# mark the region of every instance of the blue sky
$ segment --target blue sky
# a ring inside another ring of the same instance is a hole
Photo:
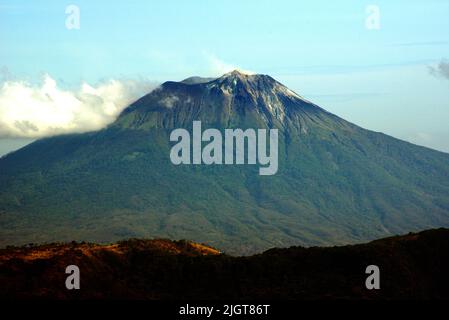
[[[71,90],[84,82],[94,85],[110,79],[142,79],[150,81],[180,80],[192,75],[215,76],[233,67],[271,75],[298,93],[333,113],[366,128],[387,133],[405,140],[449,152],[449,78],[437,72],[439,63],[449,58],[449,0],[420,1],[269,1],[114,1],[0,1],[0,65],[3,81],[26,81],[37,86],[45,74],[51,75],[59,87]],[[70,30],[66,28],[66,7],[72,4],[80,8],[80,29]],[[3,137],[0,141],[0,155],[28,141],[26,137],[19,139]],[[378,7],[380,28],[372,30],[366,27],[366,21],[372,13],[366,11],[369,4]]]

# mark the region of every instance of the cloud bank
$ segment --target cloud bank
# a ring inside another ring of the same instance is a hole
[[[76,90],[66,90],[59,88],[57,83],[50,75],[45,75],[41,84],[33,85],[25,81],[7,80],[0,85],[0,137],[38,138],[67,133],[78,133],[101,129],[114,121],[120,112],[131,103],[156,87],[155,83],[145,80],[120,80],[112,79],[95,86],[84,83]]]

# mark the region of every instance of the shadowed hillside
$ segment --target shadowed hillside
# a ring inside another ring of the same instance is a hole
[[[8,248],[0,251],[0,295],[1,299],[20,298],[98,299],[120,298],[127,299],[185,299],[189,298],[210,299],[325,299],[329,298],[360,299],[410,299],[449,298],[448,290],[449,280],[449,229],[440,229],[379,240],[360,245],[323,248],[316,247],[312,248],[293,247],[286,249],[272,249],[260,254],[248,257],[231,257],[207,246],[184,241],[154,240],[129,240],[110,245],[80,244],[53,244],[34,247]],[[381,289],[369,291],[365,287],[365,267],[371,264],[379,265],[381,273]],[[65,287],[65,267],[72,264],[78,265],[81,275],[81,289],[69,291]]]

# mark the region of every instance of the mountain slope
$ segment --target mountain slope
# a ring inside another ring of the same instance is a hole
[[[449,299],[449,276],[447,272],[449,265],[449,229],[440,229],[384,239],[361,245],[326,248],[311,248],[293,247],[285,249],[274,249],[251,257],[233,257],[224,255],[209,247],[183,241],[173,242],[166,240],[133,240],[102,246],[91,244],[55,244],[32,247],[0,249],[0,299],[7,299],[149,299],[198,299],[202,300],[225,299],[241,300],[256,299],[281,299],[290,300],[307,299],[434,299]],[[67,276],[64,272],[66,266],[75,264],[80,268],[81,290],[66,290],[64,284]],[[367,265],[378,265],[380,272],[380,290],[366,290],[365,281],[368,276],[365,272]]]
[[[305,100],[269,76],[261,75],[246,75],[236,71],[215,79],[195,79],[182,82],[168,82],[131,105],[106,129],[96,132],[43,139],[0,159],[0,211],[1,245],[34,242],[83,240],[101,242],[133,237],[167,237],[175,239],[185,238],[208,243],[232,253],[246,254],[276,246],[341,244],[377,238],[386,235],[449,225],[449,155],[401,141],[380,133],[365,130],[334,115]],[[169,134],[175,128],[191,129],[193,120],[201,120],[203,128],[277,128],[279,132],[279,170],[275,176],[260,176],[256,165],[173,165],[169,159],[170,147]]]

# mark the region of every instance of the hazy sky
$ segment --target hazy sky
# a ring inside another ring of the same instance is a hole
[[[449,0],[417,1],[303,1],[100,1],[0,1],[0,118],[0,155],[37,137],[64,132],[75,132],[98,128],[111,121],[126,103],[154,87],[154,83],[169,80],[180,80],[192,75],[216,76],[235,68],[271,75],[301,95],[343,118],[369,129],[380,131],[411,142],[449,152],[449,9]],[[76,27],[73,8],[66,13],[67,5],[75,5],[79,10],[79,28],[69,29],[66,24]],[[10,137],[22,137],[18,141]]]

